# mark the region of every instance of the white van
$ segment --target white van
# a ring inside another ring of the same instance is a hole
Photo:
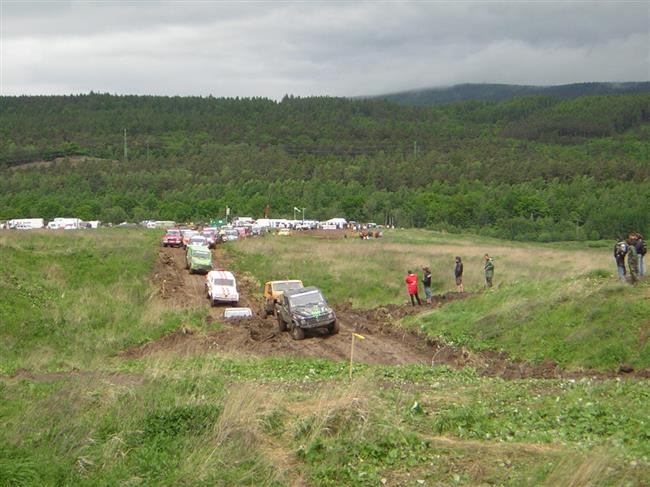
[[[239,301],[239,295],[237,289],[236,281],[234,276],[231,272],[222,270],[218,270],[208,272],[205,283],[207,296],[210,300],[212,306],[215,306],[219,303],[233,303],[237,304]]]

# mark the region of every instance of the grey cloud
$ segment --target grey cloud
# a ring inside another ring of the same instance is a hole
[[[582,3],[468,3],[263,3],[231,4],[202,2],[126,2],[100,3],[66,2],[31,4],[2,2],[2,94],[87,92],[91,90],[119,93],[183,94],[226,96],[267,96],[279,99],[284,93],[348,95],[380,93],[418,87],[470,82],[496,82],[537,84],[551,84],[584,81],[650,80],[650,5],[646,2]]]

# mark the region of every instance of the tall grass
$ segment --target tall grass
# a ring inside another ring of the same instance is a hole
[[[558,280],[531,281],[508,285],[461,302],[454,302],[422,316],[410,318],[407,322],[433,336],[442,337],[452,343],[478,349],[506,350],[512,357],[535,362],[554,360],[564,367],[615,370],[622,364],[629,364],[637,368],[650,367],[650,344],[647,339],[648,321],[650,314],[650,302],[646,299],[647,285],[643,284],[635,288],[608,278],[583,276]]]
[[[157,304],[156,292],[149,281],[158,243],[158,233],[123,230],[101,230],[72,232],[4,232],[0,241],[2,264],[0,276],[0,338],[4,345],[0,360],[0,374],[10,374],[21,368],[34,370],[85,368],[98,366],[117,351],[178,326],[183,316]]]
[[[305,283],[321,287],[333,302],[350,301],[357,306],[371,307],[383,304],[405,302],[407,297],[404,282],[407,269],[422,275],[422,267],[428,265],[432,268],[434,292],[443,293],[456,289],[453,272],[455,255],[461,256],[464,263],[464,281],[466,291],[475,291],[484,288],[483,255],[488,252],[494,259],[496,285],[525,281],[567,277],[613,267],[608,250],[569,246],[558,248],[548,245],[517,244],[490,239],[451,236],[416,230],[402,231],[387,231],[383,239],[363,241],[359,239],[324,240],[311,237],[283,237],[269,236],[263,239],[252,239],[240,242],[230,247],[237,257],[236,265],[256,276],[261,283],[267,280],[288,278],[303,279]]]

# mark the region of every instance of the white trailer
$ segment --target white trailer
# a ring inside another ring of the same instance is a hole
[[[21,229],[25,230],[30,229],[40,229],[44,227],[44,220],[41,218],[29,218],[25,219],[12,219],[7,222],[7,228],[12,229]]]
[[[347,221],[343,218],[333,218],[326,221],[321,224],[321,228],[329,230],[334,229],[343,229],[347,226]]]
[[[176,223],[173,221],[163,221],[158,220],[154,221],[147,221],[145,226],[149,229],[168,228],[172,228],[176,226]]]
[[[232,225],[236,227],[244,226],[248,225],[252,225],[256,221],[251,217],[237,217],[232,221]]]
[[[78,218],[67,218],[57,217],[48,223],[47,228],[50,229],[65,229],[63,230],[79,229],[81,225],[82,221]]]

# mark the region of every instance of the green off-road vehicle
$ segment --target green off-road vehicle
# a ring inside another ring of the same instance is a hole
[[[289,330],[296,341],[305,338],[305,330],[326,329],[330,335],[338,333],[339,329],[334,310],[330,308],[321,292],[318,288],[312,286],[298,289],[284,291],[282,298],[277,307],[277,319],[280,332]]]
[[[210,250],[207,246],[197,245],[191,245],[187,247],[186,258],[186,269],[189,269],[190,273],[200,272],[206,273],[212,270],[212,255]]]

